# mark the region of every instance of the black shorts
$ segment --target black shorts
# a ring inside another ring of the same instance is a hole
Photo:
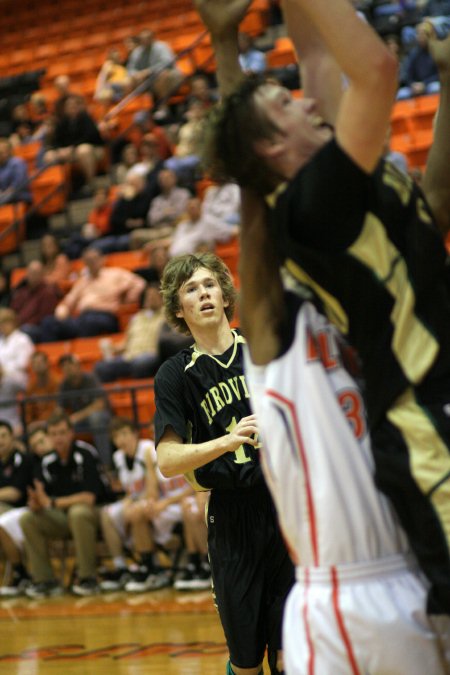
[[[232,664],[241,668],[255,668],[262,662],[266,647],[271,651],[281,649],[281,626],[285,599],[294,582],[294,567],[289,557],[279,529],[274,506],[266,487],[235,491],[212,491],[208,509],[208,543],[215,599],[227,642]]]
[[[450,614],[450,382],[446,395],[423,388],[409,389],[391,407],[385,418],[372,432],[372,444],[376,468],[376,481],[381,490],[391,499],[422,569],[431,583],[427,609],[430,614]]]

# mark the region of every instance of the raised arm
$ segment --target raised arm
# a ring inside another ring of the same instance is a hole
[[[449,132],[450,126],[450,35],[442,42],[435,39],[430,40],[430,51],[438,67],[441,87],[439,107],[435,122],[433,143],[428,156],[427,164],[422,186],[428,202],[442,233],[446,234],[450,229],[450,136]]]
[[[280,329],[283,318],[283,292],[278,260],[272,240],[269,236],[267,221],[266,206],[261,199],[247,190],[242,190],[242,210],[239,273],[241,282],[240,305],[240,313],[242,329],[248,343],[252,361],[258,365],[265,365],[278,356],[280,348]]]
[[[373,170],[381,155],[386,132],[397,87],[397,63],[382,41],[372,29],[358,17],[351,3],[347,0],[289,0],[289,4],[301,11],[304,17],[321,36],[324,43],[350,82],[342,97],[336,121],[336,137],[341,146],[361,168],[369,172]]]
[[[301,75],[301,85],[305,98],[314,98],[317,102],[319,111],[325,121],[334,126],[336,122],[337,114],[343,90],[342,72],[336,60],[326,45],[319,32],[299,5],[291,0],[284,0],[282,4],[284,17],[289,35],[294,45]]]
[[[217,70],[216,74],[221,95],[226,96],[232,93],[244,76],[239,63],[238,40],[238,28],[250,5],[252,0],[193,0],[197,10],[210,33],[216,59]]]

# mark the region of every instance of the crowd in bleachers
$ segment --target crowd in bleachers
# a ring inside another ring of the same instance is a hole
[[[96,537],[90,537],[89,552],[77,550],[77,540],[86,536],[86,519],[95,530],[99,522],[114,565],[99,579],[102,589],[150,590],[170,583],[170,576],[160,568],[157,547],[177,522],[183,522],[191,565],[178,580],[178,588],[201,587],[209,577],[199,505],[184,482],[168,488],[156,470],[149,430],[154,404],[151,380],[162,361],[190,342],[170,329],[162,315],[159,279],[169,256],[214,249],[224,257],[236,279],[240,204],[238,186],[214,184],[203,174],[198,151],[208,111],[217,99],[211,46],[198,18],[185,1],[176,2],[166,18],[148,19],[149,3],[107,3],[91,0],[77,17],[79,3],[61,2],[71,26],[53,21],[44,42],[26,21],[35,4],[28,0],[16,24],[24,33],[0,59],[0,78],[44,67],[40,90],[12,102],[8,117],[0,120],[3,136],[0,140],[0,253],[12,253],[28,235],[32,239],[36,216],[44,220],[39,255],[15,270],[5,264],[0,273],[0,428],[0,463],[17,469],[17,483],[0,485],[0,502],[12,506],[24,528],[14,547],[0,514],[0,541],[13,573],[3,592],[12,595],[27,588],[31,598],[52,595],[61,590],[39,536],[48,525],[54,538],[73,537],[79,574],[72,589],[83,596],[99,589],[95,558]],[[363,0],[354,4],[382,33],[399,58],[399,97],[385,154],[418,180],[426,161],[439,88],[436,68],[427,48],[431,34],[444,35],[450,24],[450,2],[387,2]],[[277,3],[256,0],[239,41],[241,65],[246,72],[272,72],[291,86],[294,59],[292,44],[283,36],[267,41],[268,17],[277,15]],[[50,216],[64,211],[70,199],[92,199],[87,219],[60,230],[50,230]],[[77,455],[100,473],[98,485],[72,485],[64,472],[65,458]],[[52,448],[53,475],[44,460],[35,459],[39,483],[32,483],[27,459],[37,439],[46,450]],[[123,497],[100,509],[105,478],[99,464],[115,470],[120,479],[115,496]],[[143,453],[146,472],[127,484],[128,474],[137,463],[137,453]],[[40,2],[39,21],[44,25],[56,5]],[[72,503],[66,500],[70,495],[87,492],[94,497]],[[82,39],[94,8],[96,29]],[[5,521],[14,520],[13,534],[22,529],[5,508]],[[171,525],[158,540],[159,522]],[[56,476],[68,482],[61,494]],[[51,523],[37,525],[49,510]],[[136,561],[137,569],[129,571],[129,557]],[[58,430],[65,439],[58,452]],[[26,35],[28,48],[17,48]],[[119,422],[124,413],[134,422]],[[38,561],[34,549],[43,553]]]

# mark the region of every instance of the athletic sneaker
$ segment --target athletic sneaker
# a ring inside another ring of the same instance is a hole
[[[16,597],[25,594],[26,588],[31,585],[31,580],[29,576],[14,570],[12,576],[11,582],[9,586],[0,587],[0,597]]]
[[[75,595],[82,596],[90,596],[99,593],[100,588],[95,577],[85,577],[77,581],[71,586],[71,590]]]
[[[189,563],[182,571],[174,583],[174,588],[177,590],[208,590],[211,586],[211,575],[209,565],[206,563],[201,563],[200,567],[191,563]]]
[[[104,592],[121,590],[125,588],[126,583],[132,579],[132,574],[128,568],[117,568],[119,569],[107,570],[101,573],[100,588]]]
[[[63,594],[63,589],[61,585],[55,580],[51,580],[32,584],[25,589],[25,593],[27,597],[32,598],[39,598],[54,597],[59,596]]]
[[[171,585],[169,573],[160,569],[155,568],[151,569],[142,566],[137,572],[133,573],[131,580],[126,583],[125,588],[126,592],[136,593],[162,589]]]

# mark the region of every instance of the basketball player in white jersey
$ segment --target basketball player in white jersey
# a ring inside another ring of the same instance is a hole
[[[404,534],[387,501],[376,488],[373,479],[373,461],[367,435],[363,403],[357,385],[344,368],[338,338],[313,303],[283,290],[278,265],[266,231],[266,214],[260,202],[244,192],[241,240],[241,317],[249,348],[246,374],[259,424],[267,480],[278,508],[281,525],[297,566],[297,582],[288,599],[284,619],[284,642],[285,668],[287,675],[368,675],[441,674],[449,671],[450,663],[445,660],[442,642],[426,613],[427,584],[419,571]],[[248,1],[214,2],[195,0],[204,20],[211,29],[219,69],[218,78],[223,94],[230,93],[236,81],[232,66],[236,59],[235,33]],[[450,628],[446,617],[440,626],[448,632]]]

